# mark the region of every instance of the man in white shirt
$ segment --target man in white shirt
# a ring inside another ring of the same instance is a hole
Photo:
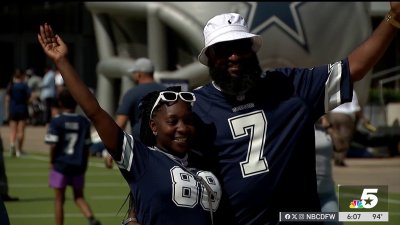
[[[353,138],[354,132],[356,128],[357,121],[361,112],[361,108],[359,104],[356,92],[353,89],[353,97],[351,102],[345,103],[340,105],[329,112],[328,115],[329,121],[335,131],[336,129],[338,135],[333,136],[333,141],[335,152],[334,157],[336,166],[346,166],[344,161]]]

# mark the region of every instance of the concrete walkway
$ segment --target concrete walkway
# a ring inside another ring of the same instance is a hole
[[[25,139],[23,147],[23,150],[28,153],[37,152],[44,153],[48,153],[49,151],[49,146],[44,143],[44,139],[46,131],[46,128],[43,126],[27,126],[25,132]],[[0,129],[1,136],[3,141],[4,149],[5,153],[8,154],[9,152],[9,127],[5,125],[3,125]]]
[[[342,185],[388,185],[389,189],[389,192],[393,192],[400,193],[400,156],[389,158],[350,158],[346,159],[347,167],[333,167],[333,171],[335,182]],[[44,126],[29,126],[26,128],[24,150],[28,153],[48,153],[49,147],[43,142],[46,129]],[[5,150],[5,153],[8,157],[9,143],[9,138],[8,136],[9,128],[3,125],[0,130]]]
[[[400,193],[400,158],[398,155],[397,157],[385,158],[350,158],[346,159],[347,167],[341,167],[333,166],[333,173],[336,184],[347,185],[388,185],[389,192],[393,192]]]

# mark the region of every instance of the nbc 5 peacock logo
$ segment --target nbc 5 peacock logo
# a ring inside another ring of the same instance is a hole
[[[351,201],[349,207],[349,208],[354,209],[363,209],[363,208],[367,209],[371,209],[375,207],[378,203],[378,198],[376,194],[378,193],[378,188],[364,188],[361,195],[360,199],[356,199]]]

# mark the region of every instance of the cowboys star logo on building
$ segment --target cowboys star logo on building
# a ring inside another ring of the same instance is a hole
[[[260,34],[271,27],[276,26],[291,37],[295,41],[300,45],[308,52],[308,45],[306,37],[304,33],[303,25],[298,11],[300,6],[304,4],[304,2],[247,2],[250,8],[249,12],[247,16],[248,26],[251,32],[258,34]]]

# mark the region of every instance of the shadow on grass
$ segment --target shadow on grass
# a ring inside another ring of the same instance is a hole
[[[49,201],[53,202],[54,200],[54,198],[52,197],[39,197],[35,196],[35,197],[28,198],[24,197],[25,198],[19,198],[19,200],[15,201],[10,201],[6,203],[11,203],[16,202],[14,203],[23,202],[44,202]]]

